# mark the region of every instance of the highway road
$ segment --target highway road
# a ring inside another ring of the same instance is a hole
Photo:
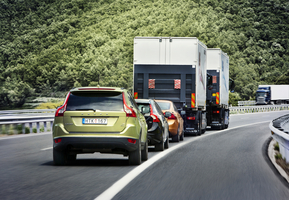
[[[54,166],[52,160],[52,138],[51,133],[32,134],[21,136],[0,137],[0,199],[45,199],[111,199],[238,199],[289,199],[289,186],[276,172],[266,157],[266,145],[270,136],[269,122],[281,115],[289,114],[289,111],[231,115],[230,124],[228,130],[216,131],[208,130],[204,135],[197,137],[187,136],[181,143],[170,143],[170,148],[162,152],[154,152],[153,148],[149,148],[149,160],[138,166],[129,166],[127,158],[120,155],[103,154],[79,155],[75,165],[67,166]]]

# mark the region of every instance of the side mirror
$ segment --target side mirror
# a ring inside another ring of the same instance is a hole
[[[171,112],[166,111],[164,116],[166,117],[164,118],[168,118],[171,117]]]

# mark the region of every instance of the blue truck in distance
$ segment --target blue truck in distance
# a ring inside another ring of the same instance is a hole
[[[285,104],[289,104],[289,85],[259,85],[259,86],[256,92],[256,105],[264,105]]]

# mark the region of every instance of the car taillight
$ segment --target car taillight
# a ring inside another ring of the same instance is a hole
[[[195,120],[195,117],[187,117],[187,120]]]
[[[126,114],[126,117],[136,117],[136,115],[135,111],[126,104],[125,96],[123,92],[123,98],[124,110]]]
[[[218,114],[221,112],[219,111],[213,111],[213,113]]]
[[[54,139],[54,140],[55,143],[59,143],[63,140],[60,138],[56,138],[58,139]]]
[[[154,114],[151,114],[152,119],[153,117],[153,122],[160,122],[159,118]]]
[[[134,144],[136,143],[136,139],[130,139],[129,137],[128,142]]]
[[[153,119],[153,122],[160,122],[159,118],[154,114],[153,113],[153,109],[151,103],[150,105],[150,115]]]
[[[70,92],[69,92],[65,100],[63,105],[59,108],[57,109],[55,113],[55,117],[62,117],[63,116],[65,111],[66,111],[67,102],[69,98],[70,94]]]
[[[167,118],[170,119],[177,119],[173,113],[172,112],[170,117]]]

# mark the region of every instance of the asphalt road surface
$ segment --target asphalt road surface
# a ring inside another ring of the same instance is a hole
[[[266,157],[266,145],[270,136],[269,122],[281,115],[289,114],[289,111],[278,112],[231,115],[230,124],[228,130],[218,131],[208,130],[204,135],[197,137],[188,136],[180,143],[170,143],[170,148],[162,152],[154,152],[153,148],[149,148],[149,160],[138,166],[129,166],[127,158],[120,155],[103,154],[79,155],[76,164],[71,166],[54,166],[52,160],[52,138],[51,133],[14,136],[0,138],[0,199],[45,199],[111,199],[238,199],[289,199],[289,186],[276,172]]]

